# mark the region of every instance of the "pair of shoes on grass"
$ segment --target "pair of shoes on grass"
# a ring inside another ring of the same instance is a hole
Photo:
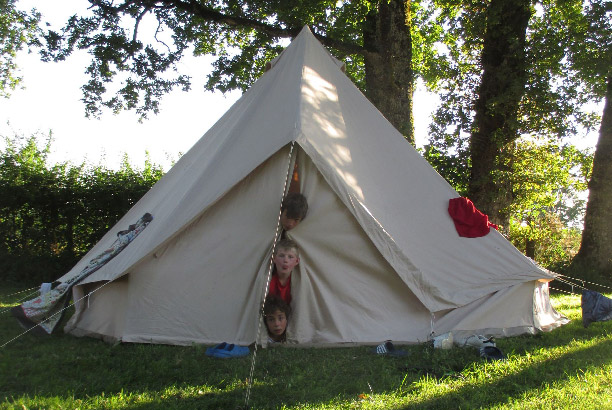
[[[377,346],[373,349],[372,348],[372,353],[374,353],[380,355],[399,356],[403,356],[408,355],[406,351],[396,349],[391,342],[392,341],[385,341],[385,342]]]
[[[224,342],[215,346],[207,348],[206,353],[207,356],[219,358],[225,358],[240,357],[248,355],[251,352],[247,346],[240,346]]]

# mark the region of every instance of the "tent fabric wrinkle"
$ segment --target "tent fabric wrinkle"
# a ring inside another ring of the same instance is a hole
[[[540,281],[555,277],[528,259],[497,231],[468,240],[458,236],[448,210],[449,201],[459,195],[378,111],[342,71],[338,63],[306,26],[244,95],[202,137],[59,282],[67,282],[86,266],[88,260],[110,246],[118,229],[149,211],[156,218],[129,247],[72,289],[75,299],[95,290],[86,303],[80,301],[65,330],[75,335],[130,342],[187,345],[194,343],[217,344],[223,342],[246,345],[256,341],[266,346],[267,334],[260,314],[278,225],[280,200],[288,192],[288,180],[296,170],[300,186],[292,186],[308,199],[309,210],[306,219],[285,234],[299,245],[300,263],[291,275],[293,313],[287,327],[287,343],[308,346],[395,343],[420,343],[429,339],[433,330],[439,333],[461,331],[498,336],[552,329],[564,321],[549,303]]]

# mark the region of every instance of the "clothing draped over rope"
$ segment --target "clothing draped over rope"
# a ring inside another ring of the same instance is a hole
[[[127,229],[117,233],[117,238],[109,248],[91,260],[85,268],[77,275],[64,282],[60,282],[54,287],[48,290],[41,286],[41,294],[37,297],[12,308],[11,313],[25,329],[30,329],[41,334],[51,334],[59,323],[70,299],[70,294],[72,287],[102,267],[129,245],[147,226],[153,219],[152,214],[146,213],[134,224]]]

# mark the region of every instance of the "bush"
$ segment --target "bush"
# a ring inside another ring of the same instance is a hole
[[[5,281],[32,284],[52,281],[70,269],[163,175],[162,167],[151,164],[147,159],[143,171],[132,167],[126,155],[120,169],[116,171],[100,166],[88,167],[83,164],[76,166],[70,163],[48,164],[48,157],[52,141],[49,135],[41,148],[38,134],[26,139],[22,137],[5,138],[5,148],[0,154],[0,274]]]
[[[569,227],[564,224],[556,214],[547,213],[533,219],[528,223],[511,220],[509,232],[509,238],[514,246],[546,268],[555,271],[566,269],[580,248],[581,232],[577,227]]]

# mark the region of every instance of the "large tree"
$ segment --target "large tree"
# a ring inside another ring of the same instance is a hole
[[[470,140],[471,171],[468,188],[468,195],[479,208],[488,213],[493,222],[507,226],[509,219],[509,206],[512,201],[512,188],[506,185],[512,180],[508,176],[510,158],[507,154],[513,142],[520,136],[518,118],[519,104],[524,95],[527,79],[526,34],[528,23],[532,13],[531,0],[491,0],[486,10],[486,27],[481,58],[481,63],[483,71],[475,107],[475,115]]]
[[[589,184],[589,195],[580,250],[574,261],[575,267],[588,268],[609,279],[612,271],[612,203],[612,2],[600,0],[586,1],[581,19],[575,19],[583,24],[576,24],[569,39],[570,59],[578,77],[582,80],[582,91],[595,100],[604,98],[604,107],[599,130],[599,136],[594,157],[592,174]]]
[[[605,102],[598,140],[593,162],[592,175],[588,185],[589,189],[589,196],[585,215],[581,246],[574,262],[576,266],[594,269],[597,273],[606,275],[609,280],[612,269],[612,140],[612,72],[606,76],[607,90],[605,96]]]
[[[265,63],[281,50],[279,40],[293,37],[307,24],[321,42],[348,63],[348,74],[390,121],[409,141],[413,141],[412,101],[415,78],[413,49],[423,67],[434,60],[431,45],[433,31],[418,35],[418,47],[412,40],[415,21],[426,18],[429,11],[422,8],[419,3],[402,0],[360,0],[340,2],[333,0],[230,0],[221,2],[214,0],[89,0],[91,16],[73,16],[61,31],[48,30],[43,58],[47,60],[63,60],[77,49],[87,50],[93,56],[88,71],[91,79],[83,87],[87,115],[99,115],[101,108],[106,106],[113,110],[136,109],[142,116],[158,111],[161,96],[174,87],[189,88],[189,79],[176,71],[177,63],[188,49],[193,49],[196,55],[206,54],[215,56],[214,69],[208,76],[207,88],[223,91],[248,88],[263,70]],[[152,23],[153,27],[149,36],[142,32]]]
[[[512,202],[517,201],[512,184],[512,164],[522,159],[514,157],[522,152],[515,149],[517,137],[528,135],[546,145],[561,139],[574,138],[597,123],[596,116],[582,109],[593,95],[584,92],[584,81],[576,73],[568,59],[568,45],[580,43],[572,33],[582,17],[582,0],[513,1],[480,3],[439,0],[444,6],[440,19],[458,41],[448,44],[452,76],[447,76],[441,84],[441,105],[434,117],[430,142],[425,151],[426,156],[433,164],[461,193],[469,196],[498,223],[507,224]]]

